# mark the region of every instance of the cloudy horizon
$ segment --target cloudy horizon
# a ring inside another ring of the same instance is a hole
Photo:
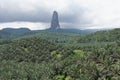
[[[101,29],[106,28],[104,29],[116,28],[120,28],[120,10],[118,9],[120,6],[120,1],[118,0],[79,0],[18,0],[0,0],[0,29],[7,28],[7,27],[16,28],[24,27],[28,28],[32,30],[40,30],[45,29],[50,27],[50,24],[53,11],[55,10],[58,11],[60,24],[62,28],[66,28],[85,29]]]

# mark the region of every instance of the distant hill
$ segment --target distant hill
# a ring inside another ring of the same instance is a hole
[[[92,33],[98,30],[85,30],[71,29],[60,29],[54,30],[50,29],[42,30],[31,30],[27,28],[20,28],[16,29],[12,28],[5,28],[1,30],[0,31],[0,39],[13,38],[17,38],[23,36],[32,35],[37,34],[43,32],[47,32],[45,33],[49,32],[53,32],[57,33],[55,32],[60,33],[68,33],[81,34],[85,34]]]
[[[11,33],[16,34],[14,33],[20,34],[28,32],[32,31],[31,30],[27,28],[17,28],[19,29],[11,28],[5,28],[0,31]]]
[[[84,30],[76,29],[63,29],[51,30],[48,29],[47,31],[55,32],[66,33],[71,33],[84,34],[92,33],[97,31],[99,30],[93,29],[88,29]]]
[[[43,38],[56,43],[68,43],[66,44],[75,43],[84,43],[88,42],[86,43],[91,42],[112,42],[116,40],[120,40],[120,29],[106,30],[102,31],[92,30],[86,30],[70,29],[61,29],[53,30],[49,29],[43,30],[32,30],[25,28],[14,29],[12,28],[6,28],[0,31],[0,44],[6,43],[10,43],[12,41],[8,40],[4,40],[7,39],[12,39],[26,37],[34,36]]]
[[[1,30],[0,31],[0,39],[9,38],[15,38],[21,36],[22,36],[26,33],[32,32],[31,31],[31,30],[27,28],[17,28],[19,29],[11,28],[5,28]]]
[[[116,28],[116,29],[111,30],[97,31],[97,32],[86,35],[82,36],[82,39],[80,35],[78,41],[79,42],[81,42],[79,43],[83,42],[87,43],[85,42],[111,42],[115,41],[120,40],[120,28]]]

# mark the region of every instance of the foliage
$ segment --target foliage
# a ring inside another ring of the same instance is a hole
[[[76,50],[72,51],[74,52],[76,56],[80,56],[81,58],[84,57],[84,52],[80,50]]]
[[[119,28],[117,29],[105,31],[100,31],[90,34],[82,36],[83,37],[80,36],[77,41],[79,43],[93,42],[112,42],[116,40],[120,40],[120,29]]]
[[[48,33],[44,33],[45,32],[34,35],[35,37],[26,36],[26,37],[13,40],[9,39],[1,39],[0,50],[0,80],[120,80],[120,49],[119,29],[114,30],[98,32],[86,35],[79,36],[78,34],[74,35],[75,34],[65,34],[64,32],[62,36],[59,36],[62,34],[57,32],[51,33],[48,35]],[[61,42],[56,42],[59,40]],[[56,39],[57,37],[57,41],[55,41]],[[88,43],[91,42],[93,43]]]

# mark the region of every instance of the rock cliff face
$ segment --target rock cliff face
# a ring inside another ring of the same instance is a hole
[[[51,22],[51,26],[50,29],[55,30],[60,29],[59,21],[58,17],[58,13],[55,11],[54,10]]]

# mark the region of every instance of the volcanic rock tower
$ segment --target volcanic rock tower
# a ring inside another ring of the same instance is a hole
[[[60,29],[59,21],[58,17],[58,13],[55,11],[54,10],[51,22],[51,27],[50,28],[51,30],[55,30]]]

